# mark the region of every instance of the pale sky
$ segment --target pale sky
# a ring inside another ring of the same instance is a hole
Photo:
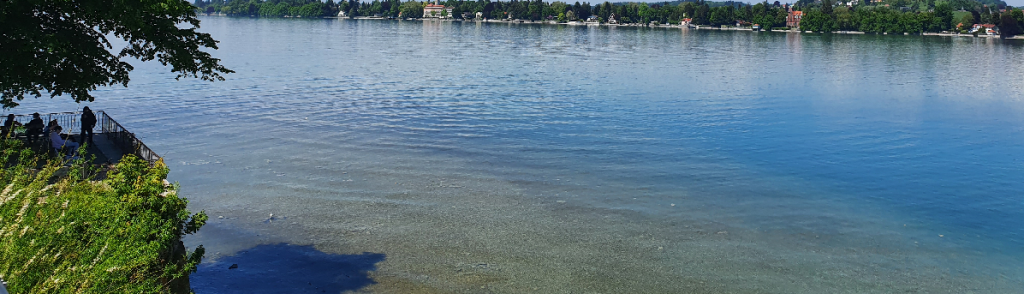
[[[1018,7],[1024,6],[1024,0],[1004,0],[1009,6]]]
[[[610,2],[643,2],[656,3],[667,2],[664,0],[615,0]],[[1024,0],[1004,0],[1009,6],[1018,7],[1024,7]],[[604,0],[599,1],[595,0],[586,0],[592,4],[603,3]],[[746,1],[736,0],[739,2],[746,2],[754,4],[759,3],[764,1]],[[797,0],[778,0],[779,1],[785,3],[793,3]],[[714,1],[727,1],[725,0],[711,0]],[[768,2],[774,2],[776,0],[772,0]]]

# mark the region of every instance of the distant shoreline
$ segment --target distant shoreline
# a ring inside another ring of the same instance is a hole
[[[673,25],[669,24],[653,25],[635,23],[623,24],[615,24],[573,21],[564,23],[558,23],[557,21],[547,20],[536,21],[515,19],[516,20],[495,20],[491,19],[477,20],[440,19],[436,18],[402,19],[390,19],[382,17],[374,17],[360,16],[358,17],[323,17],[323,19],[379,20],[392,20],[434,22],[506,23],[511,24],[538,24],[551,25],[584,26],[627,27],[641,27],[675,29],[711,30],[734,31],[747,31],[754,32],[754,30],[748,27],[733,27],[729,26],[717,27],[706,25]],[[981,35],[950,33],[944,33],[925,32],[918,34],[905,33],[891,35],[908,35],[931,36],[954,37],[987,38],[999,38],[999,35]],[[817,32],[802,32],[797,29],[787,29],[783,30],[777,29],[775,30],[758,30],[758,32],[792,33],[815,34],[825,34]],[[830,34],[853,35],[890,35],[887,33],[877,34],[858,31],[837,31]],[[1015,40],[1024,40],[1024,34],[1005,39]],[[216,16],[231,17],[223,14],[203,14],[206,16]]]

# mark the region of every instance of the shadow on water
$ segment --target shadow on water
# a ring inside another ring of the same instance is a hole
[[[358,290],[375,283],[367,274],[376,269],[376,264],[386,259],[384,254],[370,253],[347,255],[330,254],[319,251],[310,246],[301,246],[285,244],[262,245],[219,259],[214,263],[201,264],[196,272],[190,276],[192,289],[197,293],[336,293],[354,290]]]

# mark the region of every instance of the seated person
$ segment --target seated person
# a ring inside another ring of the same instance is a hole
[[[17,122],[14,114],[9,114],[7,118],[2,127],[0,127],[0,138],[5,138],[9,135],[13,138],[13,130],[21,125],[21,123]]]
[[[55,118],[48,123],[46,127],[43,128],[43,135],[49,137],[51,130],[54,129],[55,126],[59,126],[57,121]]]
[[[44,125],[42,120],[40,117],[39,113],[33,113],[33,119],[29,123],[25,125],[26,129],[26,134],[28,138],[28,142],[31,143],[33,142],[35,138],[43,134]]]
[[[50,136],[51,131],[57,127],[60,127],[57,120],[53,119],[48,123],[46,127],[43,128],[43,135],[49,138]],[[69,134],[60,134],[61,138],[65,140],[68,140],[73,142],[77,142],[74,137]]]
[[[63,139],[60,133],[63,129],[58,125],[56,125],[51,128],[50,133],[51,146],[55,149],[70,151],[72,153],[76,152],[79,146],[79,144],[75,142],[68,140]]]

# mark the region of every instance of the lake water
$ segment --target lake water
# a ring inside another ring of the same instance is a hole
[[[1020,293],[1024,281],[1024,45],[992,39],[907,36],[831,36],[785,33],[404,21],[204,18],[201,29],[222,42],[216,54],[234,73],[224,82],[179,81],[159,64],[139,64],[129,88],[101,88],[91,108],[105,110],[165,158],[193,210],[206,210],[211,223],[186,243],[206,245],[208,264],[260,244],[305,244],[330,254],[382,253],[365,291],[388,293],[610,293],[641,292],[682,293]],[[81,106],[59,99],[26,100],[15,112],[71,111]]]

